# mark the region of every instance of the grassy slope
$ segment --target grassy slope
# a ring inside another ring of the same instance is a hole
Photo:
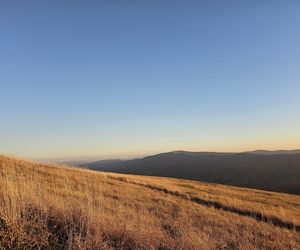
[[[205,183],[164,178],[134,176],[95,172],[86,170],[44,165],[0,156],[0,249],[16,248],[23,249],[38,248],[63,249],[182,249],[296,249],[300,244],[300,197],[298,196],[209,184]]]

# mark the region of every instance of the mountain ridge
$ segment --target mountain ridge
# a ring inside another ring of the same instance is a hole
[[[288,151],[260,151],[243,152],[239,153],[205,152],[173,151],[130,160],[109,161],[109,165],[103,161],[84,164],[82,166],[95,170],[120,173],[154,176],[171,177],[210,182],[250,188],[256,188],[265,190],[295,194],[300,194],[300,154],[298,150]]]

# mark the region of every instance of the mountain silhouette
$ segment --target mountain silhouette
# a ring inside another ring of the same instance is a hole
[[[120,160],[98,161],[85,164],[81,166],[96,170],[112,172],[153,176],[171,177],[195,180],[217,183],[235,186],[260,189],[271,191],[282,192],[300,195],[300,150],[286,151],[271,151],[259,150],[250,152],[238,153],[193,152],[181,151],[168,152],[133,160]]]

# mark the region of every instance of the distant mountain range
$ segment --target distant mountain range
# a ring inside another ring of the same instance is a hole
[[[300,195],[300,150],[282,150],[276,151],[259,150],[250,152],[238,153],[195,152],[179,151],[169,152],[132,160],[104,160],[86,163],[81,165],[90,169],[102,171],[143,175],[182,178],[223,184],[244,187],[262,189],[271,191],[282,192]]]
[[[261,150],[251,151],[247,153],[252,153],[266,155],[284,154],[300,154],[300,149],[295,149],[297,150],[277,150],[273,151],[267,150]]]

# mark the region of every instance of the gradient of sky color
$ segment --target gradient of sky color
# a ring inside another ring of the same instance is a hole
[[[1,1],[0,9],[0,152],[35,158],[86,156],[113,157],[126,157],[180,149],[198,151],[241,151],[261,148],[268,149],[281,149],[300,148],[300,1],[130,1]]]

